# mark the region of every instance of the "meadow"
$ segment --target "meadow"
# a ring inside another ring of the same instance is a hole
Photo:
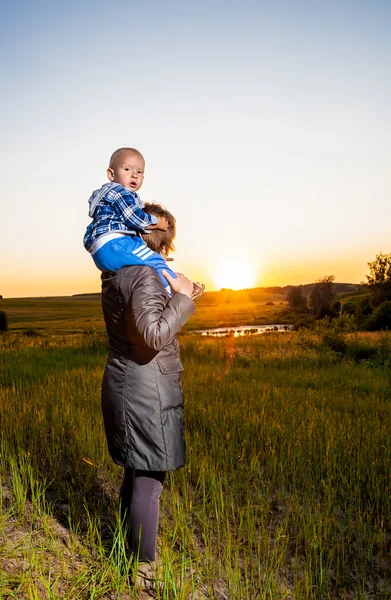
[[[104,331],[104,325],[102,316],[100,294],[88,294],[66,297],[54,297],[7,299],[0,300],[0,310],[5,310],[9,318],[9,328],[13,331],[20,331],[33,330],[39,333],[44,332],[58,334],[82,333],[86,331]],[[279,316],[279,311],[286,305],[284,293],[269,291],[264,288],[237,291],[225,290],[217,292],[206,292],[197,302],[197,311],[190,321],[185,325],[184,331],[192,331],[203,328],[222,327],[240,325],[259,325],[275,323]]]
[[[213,304],[203,306],[180,339],[184,373],[187,467],[170,475],[161,502],[159,552],[164,568],[164,586],[152,593],[138,592],[130,585],[131,572],[117,518],[117,502],[121,473],[108,456],[100,412],[100,385],[107,349],[98,298],[53,299],[44,304],[44,299],[2,301],[10,317],[10,331],[0,336],[1,357],[0,378],[1,433],[0,598],[103,599],[210,599],[259,600],[387,599],[391,597],[391,435],[391,339],[388,333],[346,335],[348,353],[333,351],[321,330],[263,334],[255,337],[209,339],[190,332],[220,315],[218,321],[236,324],[241,317],[257,319],[276,309],[277,300],[262,309],[250,305],[248,298],[242,302]]]

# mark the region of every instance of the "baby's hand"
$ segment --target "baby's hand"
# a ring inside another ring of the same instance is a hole
[[[205,284],[198,282],[193,282],[193,288],[191,298],[193,301],[200,297],[203,293],[205,289]]]
[[[167,231],[169,226],[169,224],[166,218],[162,216],[160,216],[157,224],[155,225],[154,226],[155,229],[158,229],[163,231]]]
[[[164,217],[158,217],[159,220],[156,224],[150,225],[145,228],[147,230],[152,230],[156,229],[164,231],[168,231],[169,224],[166,218]]]
[[[165,217],[161,216],[163,217],[159,217],[159,220],[157,224],[157,229],[159,229],[163,231],[167,231],[169,226],[168,220]]]

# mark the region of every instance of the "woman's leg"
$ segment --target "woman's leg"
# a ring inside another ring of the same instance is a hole
[[[134,470],[129,468],[125,468],[122,482],[120,490],[120,515],[122,526],[124,530],[124,534],[130,549],[132,549],[132,533],[130,513],[131,502],[133,493],[134,477]]]
[[[134,474],[133,486],[130,507],[130,513],[132,544],[133,551],[138,552],[140,561],[154,561],[156,557],[156,547],[159,512],[159,498],[163,488],[163,484],[165,477],[165,472],[157,472],[136,470]]]

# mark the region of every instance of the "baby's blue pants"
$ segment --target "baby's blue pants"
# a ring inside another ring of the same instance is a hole
[[[157,272],[167,292],[171,295],[170,287],[167,281],[161,273],[164,268],[174,279],[177,275],[168,267],[166,262],[161,255],[151,250],[139,236],[123,235],[119,237],[108,241],[92,255],[92,257],[98,269],[102,271],[116,271],[126,266],[139,265],[148,265],[153,267]]]

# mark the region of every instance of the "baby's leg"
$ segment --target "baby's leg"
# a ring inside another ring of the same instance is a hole
[[[143,260],[144,264],[147,264],[155,269],[159,276],[168,294],[171,296],[171,290],[170,286],[165,278],[162,273],[163,270],[166,270],[172,277],[176,279],[177,277],[176,273],[169,268],[164,258],[159,254],[151,250],[144,243],[144,248],[141,248],[135,252],[139,257]],[[145,251],[146,247],[149,251]]]
[[[116,271],[124,267],[138,264],[142,264],[141,260],[132,252],[139,248],[140,242],[143,244],[142,240],[138,236],[120,235],[121,236],[109,240],[94,253],[92,255],[95,265],[102,271]]]
[[[172,277],[176,278],[176,274],[168,267],[166,262],[162,256],[149,248],[142,239],[137,236],[121,235],[121,236],[109,241],[100,248],[97,252],[92,255],[96,266],[102,271],[115,271],[127,266],[146,264],[153,267],[157,272],[167,292],[171,295],[170,287],[167,281],[161,273],[164,268]]]
[[[140,261],[136,263],[134,262],[131,264],[146,264],[154,268],[157,272],[168,294],[171,295],[171,290],[167,280],[165,278],[162,273],[164,268],[174,279],[178,276],[168,267],[164,258],[159,254],[150,249],[141,238],[136,237],[134,240],[134,247],[132,251],[133,260]]]

